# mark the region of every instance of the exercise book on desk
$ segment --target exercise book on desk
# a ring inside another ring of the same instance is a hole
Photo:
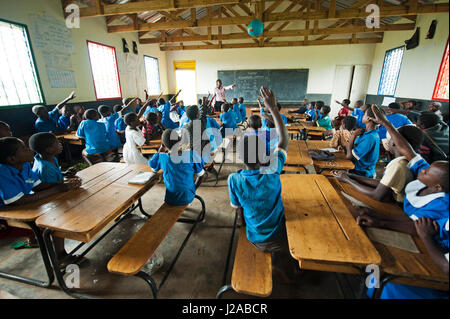
[[[371,227],[367,227],[366,232],[367,236],[373,241],[379,243],[404,250],[415,253],[420,253],[411,235],[404,233],[394,231],[390,230]]]
[[[155,174],[154,172],[138,172],[135,176],[128,181],[129,184],[134,184],[143,185],[147,183]]]

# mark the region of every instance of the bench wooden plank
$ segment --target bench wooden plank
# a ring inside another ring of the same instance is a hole
[[[124,275],[135,275],[147,262],[171,229],[183,212],[187,206],[174,206],[164,203],[158,210],[139,230],[119,251],[108,263],[107,267],[109,272]]]
[[[246,228],[241,226],[235,257],[231,282],[233,288],[236,292],[255,296],[266,297],[270,295],[272,291],[272,268],[271,253],[260,251],[249,242],[246,235]]]

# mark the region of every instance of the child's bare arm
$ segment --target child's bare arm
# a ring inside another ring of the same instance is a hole
[[[76,97],[75,95],[75,91],[73,91],[67,98],[62,101],[56,106],[59,110],[67,104],[67,102],[75,98]]]
[[[135,100],[136,102],[137,98],[132,99],[129,103],[126,103],[128,104],[124,107],[123,107],[121,111],[123,112],[129,109],[134,102]]]
[[[386,117],[374,103],[372,106],[372,110],[375,116],[375,119],[372,119],[375,123],[383,125],[387,129],[396,146],[402,155],[405,156],[408,161],[412,160],[416,155],[415,151],[413,149],[406,139],[402,136],[392,124],[392,123],[388,121]]]
[[[289,138],[287,130],[279,111],[277,106],[275,96],[271,90],[263,86],[260,90],[265,105],[267,106],[271,113],[279,139],[278,147],[282,149],[287,151],[289,143]]]
[[[441,253],[437,247],[433,237],[439,230],[437,223],[429,218],[423,217],[415,221],[415,225],[416,231],[418,235],[421,239],[425,246],[431,258],[436,265],[447,275],[449,274],[449,265],[448,261],[445,256]]]

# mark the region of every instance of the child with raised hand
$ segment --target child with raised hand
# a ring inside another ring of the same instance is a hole
[[[61,111],[61,115],[58,119],[58,128],[62,130],[67,130],[71,131],[74,130],[74,122],[72,118],[73,116],[72,108],[68,105],[66,105],[62,107]]]
[[[339,111],[337,116],[334,120],[333,123],[334,127],[340,127],[344,118],[348,116],[350,113],[350,103],[351,103],[349,99],[345,99],[341,102],[337,101],[334,101],[342,106],[342,107]]]
[[[240,114],[241,123],[242,122],[243,122],[247,119],[246,108],[244,104],[244,98],[242,97],[240,97],[238,101],[238,106],[237,108]]]
[[[181,144],[179,135],[175,130],[167,129],[162,133],[162,145],[156,154],[149,160],[149,165],[154,172],[163,171],[164,182],[166,187],[165,202],[171,205],[178,206],[182,206],[190,204],[194,200],[196,188],[200,185],[204,174],[204,163],[199,154],[191,150],[180,151]],[[196,182],[193,178],[195,174],[197,177]]]
[[[48,112],[47,107],[42,105],[37,105],[33,106],[32,111],[38,118],[35,123],[36,132],[62,132],[66,130],[64,129],[58,128],[58,120],[61,114],[61,110],[66,104],[66,103],[75,98],[75,92],[72,92],[69,96],[57,105],[55,107],[52,111]]]
[[[272,252],[274,268],[279,275],[284,277],[286,281],[294,279],[298,263],[289,255],[285,225],[284,208],[281,198],[281,185],[280,176],[286,159],[289,140],[288,133],[277,106],[276,100],[273,92],[266,87],[262,87],[260,91],[265,105],[271,113],[279,139],[278,146],[271,156],[269,166],[263,166],[262,161],[265,157],[264,151],[266,142],[256,134],[249,134],[244,136],[239,145],[239,156],[247,167],[232,174],[228,178],[228,184],[231,206],[238,210],[242,221],[246,226],[246,234],[249,241],[258,249],[267,252]],[[258,119],[252,116],[249,121],[254,129],[259,127]]]
[[[73,111],[74,113],[72,118],[71,116],[71,123],[70,125],[73,130],[79,129],[78,128],[79,124],[84,120],[84,116],[85,110],[83,106],[81,105],[76,105],[74,106],[73,107]]]
[[[366,130],[359,128],[353,131],[350,137],[346,152],[346,158],[354,162],[355,168],[349,172],[366,177],[373,178],[375,175],[375,170],[376,164],[379,158],[379,144],[380,142],[378,133],[376,129],[377,125],[373,118],[373,112],[369,107],[365,113],[362,121],[366,126]]]
[[[388,151],[392,153],[395,158],[387,165],[382,179],[379,181],[375,179],[363,177],[358,175],[343,173],[345,172],[333,172],[333,175],[340,180],[350,184],[358,191],[376,200],[383,201],[393,199],[399,203],[403,203],[405,192],[405,186],[414,179],[412,174],[407,166],[409,161],[399,151],[390,135],[388,133]],[[420,129],[412,125],[408,125],[399,128],[398,132],[405,138],[416,152],[422,143],[424,136]]]
[[[23,205],[35,202],[61,192],[66,192],[81,186],[81,180],[78,178],[71,179],[64,183],[59,183],[55,184],[42,182],[37,173],[32,170],[30,164],[33,160],[33,153],[20,139],[13,137],[4,137],[0,139],[0,207],[9,206]],[[54,238],[55,249],[59,258],[63,258],[67,256],[64,246],[64,239]]]
[[[111,147],[108,139],[108,135],[106,130],[106,126],[104,123],[98,122],[100,115],[95,109],[88,109],[85,113],[86,120],[82,121],[79,126],[76,134],[79,138],[83,138],[85,140],[86,148],[83,152],[85,156],[88,155],[94,155],[98,154],[105,161],[111,152]]]
[[[125,132],[126,142],[123,148],[123,156],[125,163],[130,164],[140,164],[145,165],[148,161],[137,148],[137,146],[143,146],[146,142],[146,138],[142,134],[138,128],[141,124],[138,116],[134,113],[130,113],[125,116],[125,122],[127,125]],[[154,113],[149,113],[147,116],[153,115],[156,116]]]
[[[330,147],[335,148],[339,150],[346,150],[351,135],[351,131],[352,131],[356,128],[356,124],[357,120],[355,117],[351,116],[346,116],[343,120],[341,125],[339,129],[334,133],[332,138],[330,141]]]
[[[151,112],[146,115],[146,119],[142,126],[142,134],[145,139],[145,143],[148,144],[150,140],[155,138],[157,134],[157,132],[156,125],[158,121],[158,117],[156,113]]]
[[[115,122],[118,117],[118,113],[112,113],[110,107],[105,105],[100,105],[98,111],[101,115],[101,119],[97,120],[100,123],[106,124],[105,125],[108,137],[108,140],[110,144],[110,147],[117,158],[118,155],[118,148],[122,146],[120,138],[116,131]]]
[[[57,158],[57,156],[63,151],[62,145],[54,134],[47,132],[40,132],[42,133],[37,133],[31,136],[29,142],[30,149],[37,153],[34,158],[33,171],[37,173],[43,183],[62,183],[64,180],[64,176],[70,178],[74,177],[76,172],[74,169],[70,169],[64,172],[61,171]]]

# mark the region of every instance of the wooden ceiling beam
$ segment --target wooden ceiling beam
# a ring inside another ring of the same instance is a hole
[[[202,27],[232,25],[247,25],[255,17],[249,16],[238,16],[240,17],[206,18],[200,19],[196,21],[185,20],[139,24],[137,28],[132,25],[108,26],[108,32],[112,33],[146,31],[155,31],[171,29]],[[408,8],[403,6],[383,7],[380,11],[380,18],[394,16],[401,16],[408,15],[445,12],[449,11],[449,3],[440,3],[438,4],[432,4],[418,5],[417,10],[414,14],[408,11]],[[318,12],[312,11],[307,15],[306,13],[292,12],[273,13],[268,15],[263,14],[263,18],[264,22],[282,22],[304,20],[328,20],[328,12],[324,10]],[[346,19],[365,18],[369,13],[362,9],[344,9],[342,10],[336,10],[334,19]]]
[[[271,38],[284,37],[310,36],[340,34],[375,33],[389,31],[414,30],[416,24],[392,24],[388,25],[380,26],[380,28],[367,28],[364,26],[351,26],[327,28],[323,28],[316,30],[311,28],[309,29],[275,31],[266,31],[262,33],[261,37]],[[207,35],[194,35],[187,37],[169,36],[164,39],[158,38],[149,38],[140,40],[140,44],[159,43],[195,42],[200,41],[222,41],[226,40],[255,39],[246,32],[226,34],[219,35],[215,34]],[[336,25],[348,24],[348,21],[344,22],[340,21],[340,23],[336,23]]]
[[[264,43],[264,47],[283,47],[302,46],[325,45],[334,45],[357,44],[381,43],[383,39],[379,38],[350,38],[348,39],[318,40],[302,41],[281,41],[266,43]],[[194,50],[217,49],[249,48],[259,47],[259,44],[255,43],[234,43],[234,44],[210,45],[200,45],[178,46],[160,46],[160,51]]]

